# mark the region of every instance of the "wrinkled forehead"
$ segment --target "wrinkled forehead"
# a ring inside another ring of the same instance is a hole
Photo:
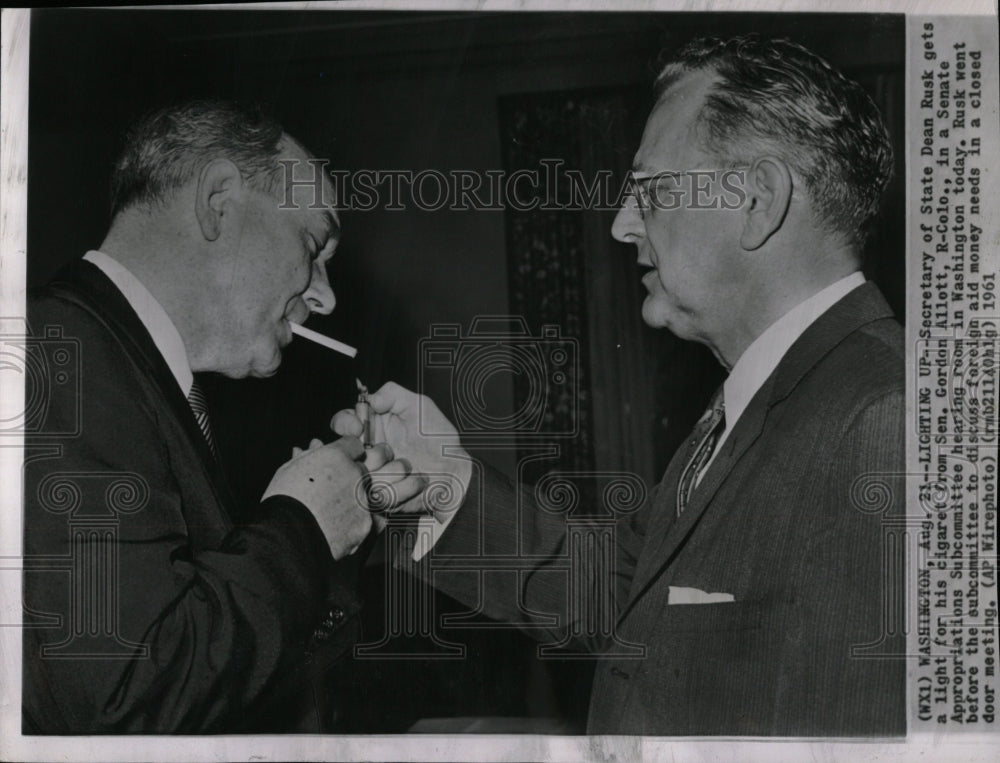
[[[681,171],[697,168],[706,161],[706,153],[702,150],[697,127],[699,115],[712,86],[719,78],[710,69],[681,73],[676,81],[661,95],[647,120],[640,146],[634,157],[633,170],[638,173],[653,173],[672,170]]]

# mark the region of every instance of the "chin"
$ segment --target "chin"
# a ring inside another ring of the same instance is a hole
[[[677,308],[663,297],[655,297],[651,295],[646,297],[642,305],[642,317],[645,323],[652,328],[668,330],[680,339],[691,341],[694,337],[690,317],[683,311]]]
[[[667,319],[661,306],[656,303],[651,297],[647,297],[643,302],[641,314],[645,323],[652,328],[656,329],[671,328],[669,321]]]
[[[276,345],[272,351],[270,356],[265,360],[258,358],[252,359],[245,375],[257,378],[266,378],[275,375],[279,369],[282,361],[282,352],[280,346]]]
[[[281,360],[280,353],[275,360],[268,364],[260,367],[256,367],[251,371],[251,375],[258,378],[267,378],[275,375],[280,368]]]

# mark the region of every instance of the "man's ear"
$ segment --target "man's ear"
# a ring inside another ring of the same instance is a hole
[[[792,177],[786,164],[780,159],[773,157],[763,157],[755,161],[748,170],[745,188],[747,200],[747,214],[740,240],[741,247],[747,251],[753,251],[762,246],[782,225],[790,204],[793,187]]]
[[[242,175],[234,163],[226,159],[216,159],[205,165],[198,176],[195,204],[195,212],[202,234],[207,241],[216,241],[222,233],[224,216],[234,214],[236,210],[235,203],[241,200],[244,192],[244,185]]]

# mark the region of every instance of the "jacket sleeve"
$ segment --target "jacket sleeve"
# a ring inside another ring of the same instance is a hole
[[[649,502],[644,500],[638,510],[617,514],[607,511],[576,518],[543,503],[531,486],[516,485],[492,468],[477,462],[470,488],[458,513],[428,554],[415,563],[407,552],[398,555],[397,565],[424,579],[444,593],[502,623],[518,626],[527,634],[546,643],[562,643],[591,651],[603,651],[609,633],[607,627],[590,628],[585,622],[602,616],[605,623],[613,622],[625,604],[640,549]]]
[[[233,730],[267,702],[288,671],[294,671],[325,608],[331,553],[310,511],[290,497],[274,497],[260,505],[252,523],[233,525],[192,453],[178,437],[171,412],[157,402],[101,327],[54,308],[37,316],[47,321],[74,326],[80,384],[48,385],[43,436],[27,438],[25,474],[25,605],[36,621],[24,634],[24,724],[43,733],[150,733]]]

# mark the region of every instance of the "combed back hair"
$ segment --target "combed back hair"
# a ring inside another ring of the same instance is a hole
[[[277,160],[283,129],[277,121],[265,115],[259,107],[247,107],[224,101],[199,100],[168,107],[146,115],[129,130],[125,147],[115,165],[112,176],[112,217],[134,205],[153,206],[168,199],[171,193],[186,183],[210,161],[221,158],[229,159],[238,167],[245,180],[253,187],[266,192],[275,191],[280,175]]]
[[[756,34],[725,40],[703,38],[692,41],[669,59],[655,83],[657,100],[686,72],[708,70],[717,76],[699,116],[697,131],[703,148],[715,160],[728,166],[747,164],[766,154],[783,159],[801,181],[824,228],[839,234],[860,254],[892,172],[892,151],[884,121],[872,100],[858,84],[848,79],[821,58],[790,40],[762,40]]]

